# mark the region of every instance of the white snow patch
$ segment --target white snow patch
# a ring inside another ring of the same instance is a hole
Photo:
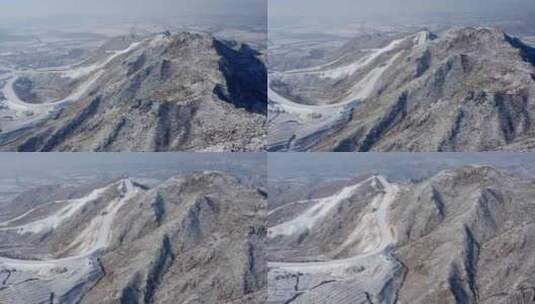
[[[36,210],[42,207],[43,206],[40,206],[33,208],[18,216],[7,221],[0,223],[0,227],[5,227],[10,225],[15,222],[20,220],[23,219]]]
[[[288,74],[316,74],[322,78],[327,78],[336,79],[346,77],[352,75],[362,69],[369,65],[379,57],[384,54],[394,50],[402,43],[407,39],[405,38],[399,39],[393,41],[385,47],[383,48],[372,50],[371,54],[368,55],[355,62],[348,65],[342,66],[337,67],[329,69],[325,69],[327,65],[322,65],[317,67],[306,69],[290,71],[286,72]],[[335,60],[334,63],[340,60]]]
[[[71,69],[71,70],[66,71],[62,72],[62,76],[65,77],[69,78],[74,79],[80,78],[89,74],[93,72],[99,68],[101,66],[98,64],[92,64],[94,65],[85,66]]]
[[[112,237],[112,225],[117,213],[122,206],[139,192],[138,188],[134,187],[132,180],[126,179],[121,181],[117,187],[120,194],[120,198],[114,200],[109,203],[100,216],[94,217],[89,224],[67,248],[68,249],[76,247],[79,255],[87,255],[99,250],[107,247]]]
[[[17,116],[14,122],[10,123],[10,127],[3,126],[3,131],[7,133],[14,130],[19,129],[45,118],[55,107],[73,101],[80,99],[101,76],[105,71],[106,65],[118,56],[125,53],[129,52],[142,42],[137,42],[131,44],[127,49],[120,51],[115,51],[113,55],[107,58],[103,63],[82,67],[75,68],[60,72],[64,77],[78,78],[93,73],[93,75],[86,81],[78,86],[70,95],[63,99],[54,102],[39,104],[35,104],[27,103],[19,99],[13,89],[13,85],[19,76],[14,74],[10,80],[8,80],[2,89],[2,92],[6,98],[5,105],[10,109],[16,112]]]
[[[142,43],[140,42],[136,42],[131,44],[128,48],[118,51],[108,51],[108,53],[112,53],[112,55],[102,62],[96,63],[92,65],[75,68],[62,72],[62,76],[67,78],[76,79],[90,74],[95,71],[102,69],[113,60],[119,56],[125,54],[129,52]]]
[[[370,204],[371,212],[363,215],[359,223],[354,230],[344,242],[337,250],[337,254],[341,252],[358,241],[359,243],[358,251],[364,254],[376,253],[384,250],[387,246],[395,241],[389,223],[388,225],[387,211],[393,202],[399,190],[397,186],[389,183],[384,177],[375,177],[371,185],[379,191],[378,184],[382,185],[384,191],[375,197]]]
[[[358,184],[346,187],[337,193],[331,196],[325,198],[319,199],[315,205],[297,217],[289,221],[273,227],[269,229],[268,237],[273,238],[279,236],[288,236],[298,234],[311,229],[319,222],[328,215],[330,211],[337,207],[342,201],[349,198],[356,190],[369,181],[369,179]]]
[[[415,47],[421,47],[425,46],[430,39],[430,32],[426,31],[422,31],[418,33],[417,33],[414,39]]]
[[[350,90],[351,94],[339,103],[346,104],[356,100],[362,100],[367,98],[373,93],[377,83],[386,70],[392,66],[394,62],[398,59],[402,52],[399,52],[389,59],[389,61],[384,65],[377,67],[371,71]]]
[[[158,34],[160,35],[157,35],[153,38],[150,40],[149,45],[152,48],[154,48],[166,43],[169,39],[163,34]]]
[[[375,210],[370,213],[363,216],[363,221],[355,229],[344,243],[339,247],[338,252],[357,241],[361,240],[364,245],[357,255],[349,258],[317,262],[290,263],[284,262],[269,262],[267,266],[271,269],[280,269],[288,272],[314,274],[328,274],[337,277],[343,278],[352,273],[351,268],[353,267],[378,265],[379,260],[386,266],[392,262],[384,254],[385,249],[395,242],[395,235],[388,221],[388,211],[397,196],[399,189],[397,185],[391,184],[383,177],[377,177],[375,176],[371,178],[371,185],[378,190],[384,192],[375,197],[371,203],[370,207]],[[375,276],[382,272],[389,273],[390,267],[382,267],[372,271],[369,275]],[[379,183],[383,188],[379,189]]]
[[[67,280],[73,282],[84,279],[97,266],[93,259],[93,254],[98,250],[106,247],[110,240],[113,220],[121,207],[137,193],[140,191],[128,178],[103,188],[94,190],[87,196],[83,198],[70,201],[70,205],[62,209],[55,214],[44,220],[38,221],[36,225],[28,225],[20,226],[29,231],[39,231],[44,228],[57,226],[60,222],[88,203],[97,199],[101,196],[103,192],[114,186],[118,187],[120,198],[109,203],[102,215],[95,218],[89,225],[76,239],[73,243],[77,243],[79,247],[76,255],[58,259],[36,260],[22,260],[0,257],[0,269],[14,269],[17,271],[29,272],[35,274],[40,280],[49,281],[53,281],[58,280],[58,286],[62,287],[71,288],[70,285],[63,286],[63,280]]]
[[[18,226],[2,228],[0,231],[14,230],[21,234],[26,233],[38,233],[55,229],[57,227],[64,221],[75,214],[87,204],[100,198],[103,193],[108,190],[110,186],[94,190],[88,195],[82,198],[66,201],[68,204],[64,207],[48,217],[26,224]]]

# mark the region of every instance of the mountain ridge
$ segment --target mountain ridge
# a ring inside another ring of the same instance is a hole
[[[204,172],[173,177],[149,189],[127,179],[120,179],[79,198],[47,204],[39,204],[17,218],[0,224],[0,238],[6,246],[0,246],[0,275],[3,279],[0,291],[0,301],[11,303],[40,303],[53,298],[54,303],[105,303],[130,302],[168,303],[179,299],[184,303],[211,303],[215,299],[236,303],[262,303],[265,286],[263,252],[265,197],[256,188],[245,185],[232,175],[220,172]],[[22,293],[23,288],[30,292]]]
[[[532,147],[529,138],[533,137],[531,118],[533,111],[533,94],[535,87],[534,49],[514,38],[495,28],[469,28],[454,28],[438,34],[425,31],[392,41],[384,47],[368,51],[368,55],[359,55],[348,64],[332,63],[330,67],[310,68],[295,72],[276,73],[269,76],[293,89],[293,94],[278,96],[277,92],[271,95],[270,111],[277,114],[270,116],[270,150],[285,149],[303,151],[488,151],[512,149],[529,151]],[[288,127],[296,130],[296,138],[287,143],[283,142],[284,134],[277,126],[286,126],[284,119],[288,119]],[[336,102],[325,103],[322,97],[314,98],[315,90],[335,97]],[[315,105],[300,104],[291,100],[294,96],[317,100]],[[307,82],[319,87],[308,91]],[[298,122],[289,125],[291,119]]]
[[[17,106],[27,107],[32,110],[35,118],[21,127],[7,128],[0,138],[4,150],[29,151],[175,151],[179,150],[250,151],[262,151],[265,132],[263,126],[266,114],[266,69],[259,53],[246,45],[220,40],[204,33],[193,33],[186,32],[176,34],[164,33],[140,40],[132,38],[128,47],[120,51],[103,49],[96,58],[80,65],[59,70],[30,73],[29,79],[36,83],[35,87],[48,86],[43,78],[54,76],[57,80],[55,86],[63,86],[66,79],[73,83],[76,89],[64,99],[54,103],[30,105],[22,101],[17,102]],[[17,99],[16,93],[10,99]]]
[[[297,302],[307,302],[314,299],[319,303],[329,303],[334,298],[340,303],[394,303],[398,302],[425,303],[520,303],[529,296],[533,284],[530,273],[534,266],[529,256],[535,240],[531,236],[532,199],[535,194],[532,189],[534,181],[491,166],[466,166],[440,171],[422,180],[391,184],[385,178],[373,177],[349,187],[354,192],[348,196],[340,196],[345,190],[321,199],[305,201],[306,207],[296,209],[290,203],[286,209],[287,218],[280,222],[269,218],[278,214],[268,214],[268,282],[269,292],[268,303],[283,303],[294,296]],[[275,233],[297,219],[304,219],[306,214],[323,214],[322,220],[315,222],[314,226],[300,225],[304,230],[296,231],[293,236]],[[326,203],[332,201],[335,207],[326,209]]]

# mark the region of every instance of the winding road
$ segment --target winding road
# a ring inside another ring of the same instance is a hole
[[[102,61],[88,66],[84,66],[74,65],[51,69],[38,69],[31,71],[23,71],[11,70],[11,75],[8,75],[9,79],[1,90],[5,97],[4,106],[18,113],[12,120],[2,122],[1,129],[4,134],[24,128],[45,119],[54,110],[70,102],[78,100],[84,96],[95,82],[105,73],[105,67],[112,61],[119,56],[127,53],[138,47],[144,41],[132,43],[129,47],[123,50],[115,51],[111,52],[112,54]],[[13,87],[18,78],[28,74],[35,74],[38,73],[59,73],[66,77],[74,79],[80,78],[89,75],[91,75],[66,97],[62,99],[48,103],[36,104],[24,102],[18,97]]]

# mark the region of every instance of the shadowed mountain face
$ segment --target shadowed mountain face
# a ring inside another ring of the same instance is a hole
[[[120,180],[95,189],[78,198],[37,203],[0,224],[0,303],[155,303],[262,303],[265,298],[264,290],[266,285],[263,239],[265,235],[264,218],[266,199],[262,192],[244,185],[232,176],[218,173],[204,173],[172,178],[151,189],[127,179]],[[62,196],[57,190],[56,198]]]
[[[391,37],[385,44],[384,37],[364,37],[362,42],[352,40],[334,61],[318,67],[275,73],[271,76],[272,100],[270,122],[270,147],[275,150],[374,151],[481,151],[504,150],[525,151],[534,150],[532,120],[534,113],[535,71],[535,50],[518,40],[494,28],[458,28],[435,34],[425,31],[406,37]],[[295,128],[294,138],[280,130],[278,126]],[[377,41],[379,46],[369,41]]]
[[[523,178],[486,166],[469,166],[459,169],[443,171],[422,181],[400,184],[391,183],[382,177],[372,177],[341,189],[337,193],[323,198],[296,202],[271,210],[268,217],[268,303],[400,303],[531,303],[535,290],[533,252],[535,244],[532,221],[534,214],[535,181]]]
[[[247,46],[233,42],[221,41],[206,34],[181,33],[174,35],[165,33],[144,39],[128,37],[111,41],[98,50],[95,55],[83,64],[63,71],[32,72],[24,76],[24,82],[17,81],[19,93],[23,88],[29,88],[25,95],[43,99],[42,95],[51,91],[50,87],[61,87],[65,90],[54,89],[55,94],[63,98],[53,103],[28,104],[21,100],[17,105],[29,106],[32,114],[37,118],[5,130],[0,136],[0,142],[5,150],[32,151],[260,151],[264,145],[267,98],[266,85],[267,72],[260,54]],[[51,84],[43,78],[58,80]],[[30,88],[38,88],[35,93]]]

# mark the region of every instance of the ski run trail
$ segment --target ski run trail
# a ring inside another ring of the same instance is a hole
[[[328,252],[328,256],[336,256],[348,248],[352,248],[357,254],[347,258],[308,262],[268,262],[270,281],[268,303],[288,303],[289,299],[310,293],[319,285],[315,284],[307,286],[307,282],[322,282],[319,284],[329,284],[333,282],[345,282],[352,281],[354,285],[353,293],[378,292],[394,274],[398,266],[390,255],[389,250],[396,242],[395,232],[389,222],[388,210],[395,203],[399,190],[399,186],[388,182],[384,177],[375,176],[356,185],[348,186],[332,196],[310,201],[314,205],[293,219],[270,228],[268,234],[268,238],[273,239],[299,236],[305,233],[313,233],[313,228],[318,226],[332,218],[332,214],[342,202],[348,199],[362,186],[369,183],[378,192],[360,216],[359,222],[349,234],[341,245],[332,252]],[[293,279],[298,277],[302,278],[293,286]],[[363,269],[355,274],[354,269]],[[278,281],[272,281],[276,276]]]
[[[286,126],[285,122],[298,123],[299,127],[295,132],[296,139],[312,137],[325,130],[329,130],[349,118],[352,110],[357,107],[362,101],[367,99],[376,92],[380,81],[385,72],[390,69],[403,54],[408,51],[402,46],[411,40],[414,49],[424,47],[430,38],[430,32],[424,31],[403,38],[394,40],[382,48],[367,50],[368,54],[357,60],[348,64],[341,64],[345,56],[328,63],[314,67],[287,71],[270,73],[268,81],[268,93],[269,101],[268,108],[271,113],[286,114],[281,116],[274,114],[273,125]],[[360,79],[339,98],[324,104],[314,105],[302,104],[282,95],[274,90],[271,84],[272,80],[286,77],[313,76],[326,79],[342,80],[357,73],[362,73]],[[386,55],[390,56],[384,61],[377,61]]]
[[[94,190],[88,195],[82,198],[66,201],[67,205],[45,218],[41,219],[17,226],[8,226],[13,222],[22,220],[27,216],[31,214],[35,209],[30,210],[21,216],[0,224],[0,232],[7,232],[11,231],[20,234],[30,233],[35,234],[52,232],[63,223],[76,214],[89,204],[101,198],[104,193],[112,188],[116,186],[121,196],[109,202],[103,211],[97,216],[92,219],[84,230],[80,232],[74,241],[63,250],[75,253],[67,257],[56,259],[30,260],[16,259],[0,257],[0,268],[11,269],[22,271],[34,272],[37,276],[42,275],[46,275],[48,271],[54,268],[71,266],[79,262],[82,266],[85,260],[90,259],[97,251],[107,248],[112,236],[112,227],[113,221],[119,209],[123,206],[133,197],[139,192],[139,188],[135,187],[130,179],[125,179],[103,188]]]
[[[115,59],[136,49],[143,41],[141,42],[135,42],[125,49],[117,51],[109,51],[110,55],[105,59],[92,65],[75,67],[69,66],[57,68],[52,70],[48,69],[39,69],[39,70],[19,72],[13,71],[11,77],[2,88],[2,92],[6,99],[3,104],[7,107],[19,113],[13,121],[8,124],[6,122],[2,127],[2,131],[6,133],[20,129],[42,120],[48,116],[51,112],[67,103],[81,99],[90,89],[93,85],[106,71],[106,66]],[[39,104],[28,103],[21,100],[17,95],[13,87],[14,84],[19,78],[28,73],[30,74],[43,73],[59,73],[63,78],[79,79],[83,77],[88,77],[80,85],[65,98],[51,102]]]

